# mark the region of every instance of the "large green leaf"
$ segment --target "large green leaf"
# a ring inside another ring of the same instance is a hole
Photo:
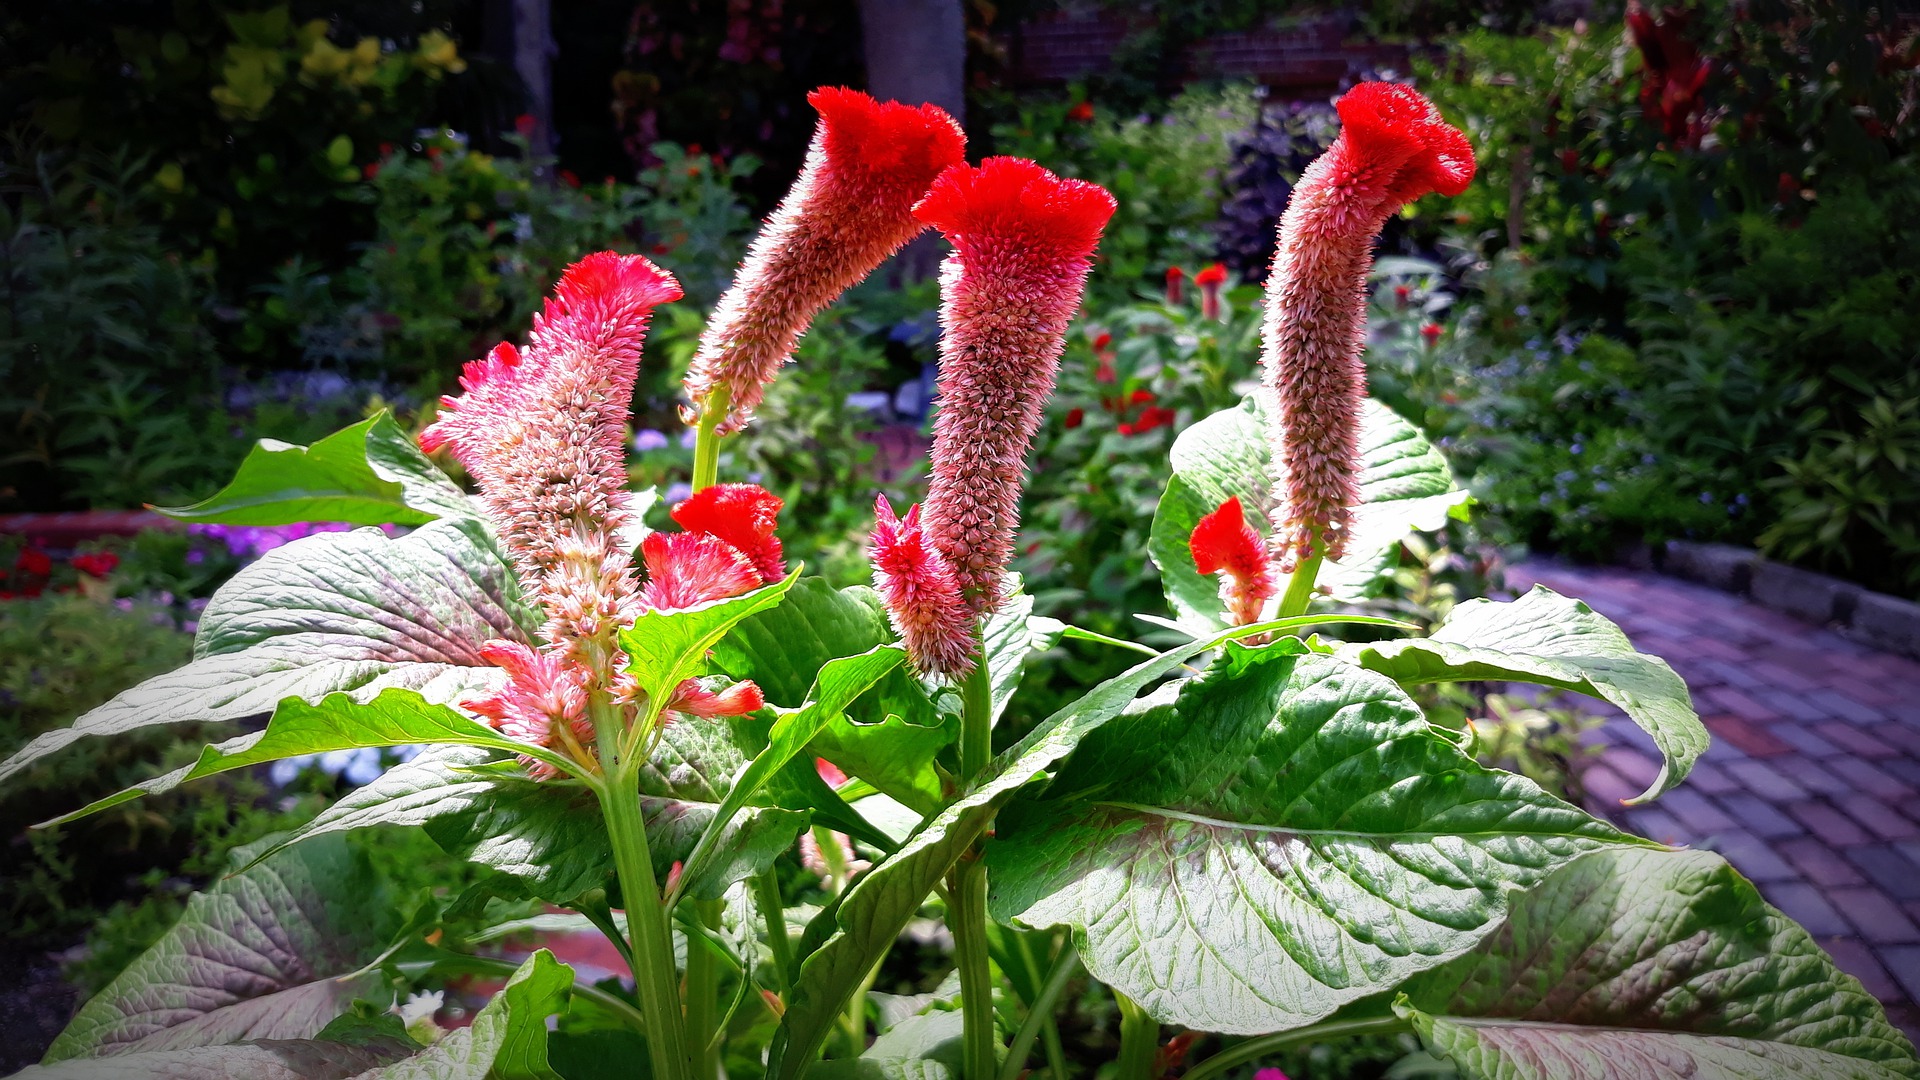
[[[497,685],[502,673],[479,657],[479,645],[490,639],[525,640],[539,619],[522,604],[511,572],[484,527],[476,521],[436,522],[395,540],[374,529],[314,535],[277,549],[243,570],[217,592],[202,615],[192,663],[127,690],[64,728],[42,734],[0,765],[0,784],[40,759],[84,737],[109,736],[155,725],[229,721],[270,713],[287,696],[314,702],[339,691],[364,701],[393,686],[417,691],[429,701],[448,702]]]
[[[271,526],[307,522],[341,522],[358,525],[418,525],[442,518],[475,517],[475,506],[464,493],[424,455],[384,411],[305,447],[264,438],[245,458],[234,479],[218,493],[196,504],[158,510],[181,521],[256,526]]]
[[[359,748],[449,744],[475,746],[530,755],[565,771],[581,767],[551,750],[516,741],[446,705],[429,702],[415,690],[386,689],[371,701],[361,703],[345,693],[331,694],[314,705],[292,697],[281,703],[264,732],[244,735],[221,744],[205,747],[196,762],[96,801],[83,808],[57,818],[55,824],[77,819],[141,796],[168,791],[182,783],[283,758]]]
[[[399,925],[397,911],[363,856],[336,838],[275,857],[193,896],[176,925],[85,1005],[48,1051],[46,1062],[169,1051],[251,1040],[299,1040],[312,1038],[356,997],[370,994],[381,985],[377,975],[348,976],[379,954]],[[235,853],[244,861],[257,847]]]
[[[743,620],[779,605],[798,578],[798,570],[783,580],[745,594],[683,610],[643,612],[632,627],[621,632],[620,639],[639,687],[654,701],[665,702],[680,682],[701,672],[706,666],[708,653],[718,641]]]
[[[1524,778],[1481,767],[1433,729],[1393,681],[1285,640],[1260,650],[1231,646],[1209,671],[1087,737],[1042,796],[1014,801],[987,847],[991,910],[998,919],[1032,927],[1071,926],[1088,971],[1138,1001],[1160,1020],[1208,1031],[1250,1034],[1285,1030],[1312,1022],[1469,949],[1503,920],[1509,897],[1586,850],[1640,842],[1543,792]]]
[[[477,1014],[469,1027],[452,1031],[415,1056],[364,1074],[354,1080],[563,1080],[549,1065],[547,1054],[548,1031],[547,1018],[564,1007],[574,981],[572,969],[541,948],[520,965],[499,993]]]
[[[1220,642],[1218,637],[1191,642],[1140,664],[1098,686],[1041,723],[1027,737],[999,757],[987,777],[916,831],[893,855],[862,876],[809,928],[805,944],[820,943],[807,952],[793,981],[786,1011],[772,1047],[767,1076],[776,1080],[796,1080],[812,1063],[852,992],[883,955],[953,863],[980,836],[1001,806],[1018,790],[1073,750],[1080,740],[1120,713],[1141,690]]]
[[[1455,1059],[1472,1076],[1511,1080],[1642,1080],[1672,1078],[1887,1080],[1920,1076],[1920,1059],[1857,980],[1840,972],[1803,929],[1764,902],[1753,887],[1713,853],[1613,850],[1583,856],[1513,902],[1508,921],[1470,953],[1409,981],[1397,1006],[1435,1051]]]
[[[1171,452],[1172,475],[1155,514],[1148,551],[1161,573],[1164,591],[1178,620],[1201,633],[1223,626],[1217,579],[1199,574],[1193,564],[1188,540],[1199,519],[1230,497],[1239,496],[1251,522],[1265,522],[1273,506],[1271,461],[1261,408],[1253,397],[1239,406],[1216,413],[1191,426],[1177,438]],[[1369,398],[1362,414],[1361,448],[1364,468],[1352,535],[1342,562],[1323,565],[1318,581],[1340,599],[1353,600],[1366,596],[1393,564],[1398,545],[1409,532],[1439,529],[1470,500],[1457,486],[1444,460],[1415,428],[1383,405]]]
[[[862,586],[837,591],[822,579],[808,578],[796,583],[782,606],[744,620],[713,649],[716,665],[736,677],[753,679],[774,705],[800,706],[822,666],[838,657],[857,655],[895,640],[878,595]],[[954,718],[936,708],[920,682],[904,667],[891,672],[816,734],[807,754],[825,759],[924,814],[939,808],[943,794],[933,758],[958,734]],[[794,764],[811,770],[811,760]]]
[[[1000,607],[986,619],[983,628],[983,645],[990,677],[993,716],[996,722],[1011,700],[1024,676],[1026,662],[1033,655],[1048,650],[1058,643],[1067,627],[1058,620],[1033,614],[1034,598],[1024,592],[1018,575],[1009,575],[1006,595]]]
[[[1458,605],[1429,638],[1348,645],[1339,651],[1342,657],[1407,685],[1454,681],[1521,681],[1592,695],[1613,703],[1650,734],[1664,758],[1661,772],[1640,800],[1654,797],[1679,784],[1709,744],[1709,735],[1696,714],[1685,682],[1661,659],[1637,652],[1623,631],[1585,604],[1538,586],[1510,604],[1478,599]]]
[[[384,1040],[355,1045],[316,1039],[297,1040],[265,1040],[179,1050],[144,1052],[116,1058],[71,1060],[31,1067],[12,1075],[11,1080],[356,1080],[381,1066],[401,1060],[418,1050],[411,1042]]]
[[[963,1017],[958,1011],[931,1011],[908,1017],[880,1034],[859,1058],[814,1063],[805,1074],[806,1080],[952,1080],[963,1075]]]

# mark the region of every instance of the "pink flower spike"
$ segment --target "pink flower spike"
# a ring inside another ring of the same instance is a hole
[[[737,682],[717,693],[708,689],[695,679],[687,679],[677,687],[666,707],[668,711],[710,719],[744,715],[755,712],[765,706],[764,694],[755,683],[748,681]]]
[[[1474,176],[1471,146],[1415,89],[1398,84],[1362,83],[1336,102],[1344,126],[1338,138],[1303,174],[1282,217],[1273,271],[1269,277],[1263,331],[1263,362],[1268,399],[1269,433],[1277,468],[1273,549],[1284,571],[1315,552],[1336,560],[1343,554],[1359,493],[1359,417],[1366,384],[1361,352],[1364,341],[1368,275],[1375,235],[1389,217],[1410,201],[1428,193],[1459,194]]]
[[[775,534],[783,501],[760,486],[752,484],[716,484],[705,488],[675,506],[671,512],[672,519],[689,532],[708,534],[726,542],[748,557],[760,576],[760,584],[769,584],[784,578],[787,572],[781,542]]]
[[[942,270],[942,337],[932,477],[924,509],[925,535],[958,581],[974,613],[989,612],[999,601],[1003,572],[1012,552],[1026,457],[1056,375],[1068,323],[1079,306],[1094,248],[1116,205],[1110,194],[1095,184],[1060,178],[1029,160],[994,156],[977,167],[957,165],[943,173],[914,213],[942,231],[954,247]]]
[[[1247,625],[1260,620],[1267,600],[1278,593],[1280,584],[1273,571],[1264,539],[1246,522],[1240,499],[1236,496],[1226,500],[1216,510],[1200,519],[1190,537],[1190,551],[1197,570],[1203,575],[1222,574],[1219,593],[1234,625]]]
[[[642,543],[642,554],[649,578],[638,599],[646,609],[663,611],[682,610],[749,592],[761,586],[761,578],[748,556],[733,546],[710,534],[689,532],[674,534],[651,532]]]
[[[975,661],[975,621],[964,599],[958,581],[942,557],[929,546],[920,522],[920,506],[911,507],[904,519],[896,517],[884,494],[876,498],[876,524],[870,536],[869,551],[874,569],[874,583],[887,609],[892,625],[902,639],[916,668],[924,674],[939,674],[958,679],[971,671]]]
[[[491,722],[492,726],[512,739],[568,753],[564,740],[556,738],[555,727],[566,727],[580,745],[591,745],[593,735],[586,707],[588,672],[558,655],[536,651],[517,641],[493,640],[480,647],[481,658],[507,672],[508,682],[496,692],[462,701],[464,707]],[[559,773],[552,765],[524,757],[522,761],[535,779],[552,779]]]
[[[716,308],[688,370],[684,389],[696,408],[704,408],[717,389],[728,393],[728,415],[717,429],[724,433],[742,428],[815,315],[911,239],[923,227],[911,210],[942,170],[963,160],[965,135],[951,117],[936,106],[881,103],[858,91],[826,86],[808,95],[821,117],[800,176],[754,240],[734,282]]]

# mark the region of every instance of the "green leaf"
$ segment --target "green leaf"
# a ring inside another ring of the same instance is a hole
[[[1200,518],[1234,495],[1240,497],[1250,522],[1265,523],[1273,506],[1269,445],[1258,401],[1250,397],[1239,406],[1216,413],[1191,426],[1176,439],[1171,452],[1172,476],[1157,508],[1149,540],[1149,552],[1160,572],[1168,601],[1178,620],[1199,632],[1210,632],[1223,626],[1217,579],[1197,573],[1189,549],[1190,534]],[[1399,543],[1409,532],[1439,529],[1470,500],[1468,494],[1458,488],[1444,460],[1415,428],[1383,405],[1369,398],[1362,414],[1361,448],[1364,468],[1352,535],[1343,561],[1323,565],[1318,581],[1342,600],[1362,599],[1393,566]]]
[[[431,703],[413,690],[386,689],[370,702],[360,703],[347,694],[333,694],[312,705],[293,697],[282,702],[264,732],[240,736],[221,744],[205,747],[195,763],[98,800],[47,824],[57,824],[75,820],[144,795],[168,791],[182,783],[254,765],[296,756],[359,748],[446,744],[468,745],[524,754],[569,772],[582,767],[549,749],[516,741],[446,705]]]
[[[48,1051],[46,1062],[181,1050],[247,1040],[304,1040],[316,1035],[356,997],[371,995],[382,985],[378,975],[350,976],[378,954],[398,927],[397,913],[365,858],[337,839],[283,854],[242,873],[222,879],[190,898],[179,922],[104,989],[84,1005]],[[262,845],[235,853],[243,861]]]
[[[105,1059],[77,1059],[30,1067],[12,1075],[12,1080],[358,1080],[376,1068],[401,1060],[417,1049],[411,1041],[387,1040],[357,1045],[314,1039],[300,1040],[270,1040],[176,1050],[147,1052]]]
[[[1653,738],[1664,759],[1661,773],[1637,802],[1653,798],[1679,784],[1709,744],[1709,735],[1696,714],[1685,682],[1661,659],[1637,652],[1620,628],[1583,603],[1538,586],[1510,604],[1478,599],[1458,605],[1430,638],[1347,645],[1340,650],[1341,657],[1407,685],[1438,682],[1479,681],[1519,681],[1597,696],[1621,709]]]
[[[630,660],[629,669],[651,701],[665,702],[682,681],[699,673],[705,668],[708,653],[723,636],[746,618],[779,605],[800,575],[797,569],[784,580],[742,595],[683,610],[643,612],[631,628],[621,632],[620,641]]]
[[[563,1009],[574,981],[572,970],[543,948],[532,954],[508,980],[504,988],[475,1016],[471,1026],[451,1032],[418,1055],[370,1073],[363,1080],[563,1080],[547,1063],[547,1017]]]
[[[814,1063],[805,1073],[806,1080],[953,1080],[963,1075],[963,1017],[959,1011],[933,1011],[909,1017],[880,1034],[859,1058]]]
[[[797,581],[784,604],[743,621],[713,649],[716,665],[733,676],[755,680],[772,704],[790,707],[801,706],[820,668],[835,658],[860,654],[895,640],[878,595],[862,586],[837,591],[820,578]],[[818,733],[807,756],[824,758],[923,814],[939,809],[944,793],[932,761],[958,735],[955,718],[937,709],[911,671],[903,667],[888,674]],[[793,765],[811,771],[810,760]]]
[[[1840,972],[1803,929],[1763,902],[1755,888],[1713,853],[1616,850],[1585,855],[1513,901],[1509,921],[1471,952],[1408,982],[1396,1006],[1434,1051],[1457,1060],[1470,1075],[1505,1080],[1629,1080],[1666,1076],[1872,1080],[1920,1077],[1920,1059],[1857,980]]]
[[[1024,592],[1018,575],[1009,575],[1010,581],[1003,604],[986,620],[983,630],[983,641],[990,677],[993,718],[997,721],[1014,695],[1023,677],[1026,661],[1034,654],[1046,651],[1056,645],[1067,629],[1066,624],[1051,618],[1033,615],[1034,599]]]
[[[364,701],[393,686],[415,690],[431,702],[450,702],[496,686],[502,674],[479,656],[479,647],[489,639],[525,640],[540,620],[522,603],[512,574],[483,525],[471,520],[434,522],[396,540],[374,530],[317,534],[277,549],[241,571],[215,594],[202,615],[191,664],[147,680],[79,718],[72,726],[43,733],[0,765],[0,785],[40,759],[85,737],[114,735],[165,724],[232,721],[269,713],[289,695],[311,702],[340,691]]]
[[[989,776],[921,827],[896,853],[862,876],[808,930],[807,939],[823,941],[806,955],[793,982],[786,1011],[772,1047],[767,1076],[776,1080],[796,1080],[812,1063],[854,989],[881,958],[939,880],[981,834],[999,809],[1016,791],[1073,750],[1080,740],[1122,711],[1142,689],[1220,642],[1221,638],[1194,641],[1142,663],[1105,682],[1039,724],[1028,736],[997,759]]]
[[[991,911],[997,919],[1035,928],[1070,925],[1089,972],[1133,998],[1163,1022],[1236,1035],[1282,1031],[1313,1022],[1473,947],[1504,918],[1509,896],[1587,850],[1640,842],[1550,796],[1523,778],[1481,767],[1430,726],[1393,681],[1284,640],[1260,650],[1232,645],[1203,677],[1167,689],[1085,739],[1043,794],[1010,804],[987,848]]]
[[[475,504],[382,412],[310,445],[300,446],[269,439],[260,440],[241,465],[233,481],[210,498],[188,506],[155,509],[179,521],[265,526],[310,522],[341,522],[358,525],[420,525],[441,518],[474,518]]]
[[[882,677],[897,668],[905,659],[905,651],[893,646],[879,646],[861,655],[833,660],[822,667],[805,705],[797,709],[776,709],[777,717],[769,733],[768,743],[734,779],[685,862],[683,879],[688,885],[705,880],[719,844],[734,818],[776,772],[786,766],[828,722],[843,715],[848,706]],[[718,882],[721,890],[738,877]]]

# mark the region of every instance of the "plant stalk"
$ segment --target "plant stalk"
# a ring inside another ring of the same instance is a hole
[[[1044,984],[1031,1004],[1029,1011],[1014,1038],[997,1080],[1017,1080],[1023,1071],[1034,1042],[1043,1030],[1052,1026],[1054,1008],[1079,965],[1076,947],[1069,941],[1062,948]],[[1053,1080],[1065,1080],[1063,1061],[1056,1058],[1050,1047],[1049,1066]]]
[[[1276,617],[1287,618],[1305,614],[1313,596],[1318,571],[1323,560],[1323,551],[1317,543],[1307,557],[1300,562],[1290,578]]]
[[[730,394],[725,388],[716,388],[701,406],[701,414],[697,424],[691,489],[696,492],[717,483],[719,439],[717,428],[728,412],[730,405]]]
[[[792,945],[786,923],[784,903],[780,893],[778,879],[773,869],[769,868],[754,875],[752,882],[755,901],[765,921],[778,987],[783,995],[790,988],[793,975],[793,960]]]
[[[653,1075],[660,1080],[692,1080],[670,933],[640,811],[637,772],[622,760],[603,760],[604,778],[596,789],[602,805],[623,894],[633,948],[637,992],[648,1029],[647,1043]],[[601,691],[590,696],[589,709],[595,720],[597,743],[603,754],[621,745],[621,723],[616,710]]]
[[[1155,1066],[1158,1057],[1160,1025],[1142,1007],[1125,994],[1115,989],[1114,995],[1121,1011],[1121,1045],[1117,1065],[1116,1080],[1154,1080]]]
[[[697,946],[690,940],[686,960],[686,1024],[689,1047],[695,1055],[694,1074],[697,1080],[715,1080],[719,1062],[718,1014],[719,976],[716,958],[711,949]],[[722,902],[695,900],[693,906],[693,917],[703,925],[711,929],[720,921]]]
[[[1213,1080],[1238,1066],[1291,1046],[1340,1038],[1377,1034],[1394,1034],[1411,1030],[1407,1021],[1390,1016],[1371,1019],[1324,1022],[1293,1030],[1253,1039],[1221,1052],[1194,1066],[1185,1073],[1183,1080]]]
[[[949,925],[955,941],[955,955],[960,981],[963,1022],[963,1055],[965,1080],[994,1080],[998,1046],[992,1002],[992,985],[986,924],[987,880],[977,840],[949,874]],[[975,653],[975,667],[962,684],[962,723],[959,744],[962,789],[970,788],[986,769],[991,757],[992,698],[990,676],[983,647]]]

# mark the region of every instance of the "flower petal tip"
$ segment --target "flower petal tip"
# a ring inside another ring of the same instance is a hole
[[[1009,157],[989,157],[978,166],[956,165],[943,172],[914,210],[916,218],[939,229],[957,244],[984,237],[1015,236],[1047,246],[1062,258],[1087,258],[1118,205],[1111,194],[1097,184],[1059,177],[1031,160]]]
[[[1366,82],[1356,85],[1336,102],[1344,136],[1364,161],[1393,164],[1399,171],[1394,194],[1405,203],[1432,192],[1454,197],[1466,189],[1476,172],[1474,153],[1465,135],[1447,122],[1427,98],[1408,84]]]
[[[837,167],[856,167],[887,176],[890,182],[923,188],[945,169],[964,160],[965,137],[961,128],[947,112],[934,104],[908,105],[895,101],[879,101],[865,93],[845,87],[820,87],[808,94],[808,101],[821,116],[825,150]]]

